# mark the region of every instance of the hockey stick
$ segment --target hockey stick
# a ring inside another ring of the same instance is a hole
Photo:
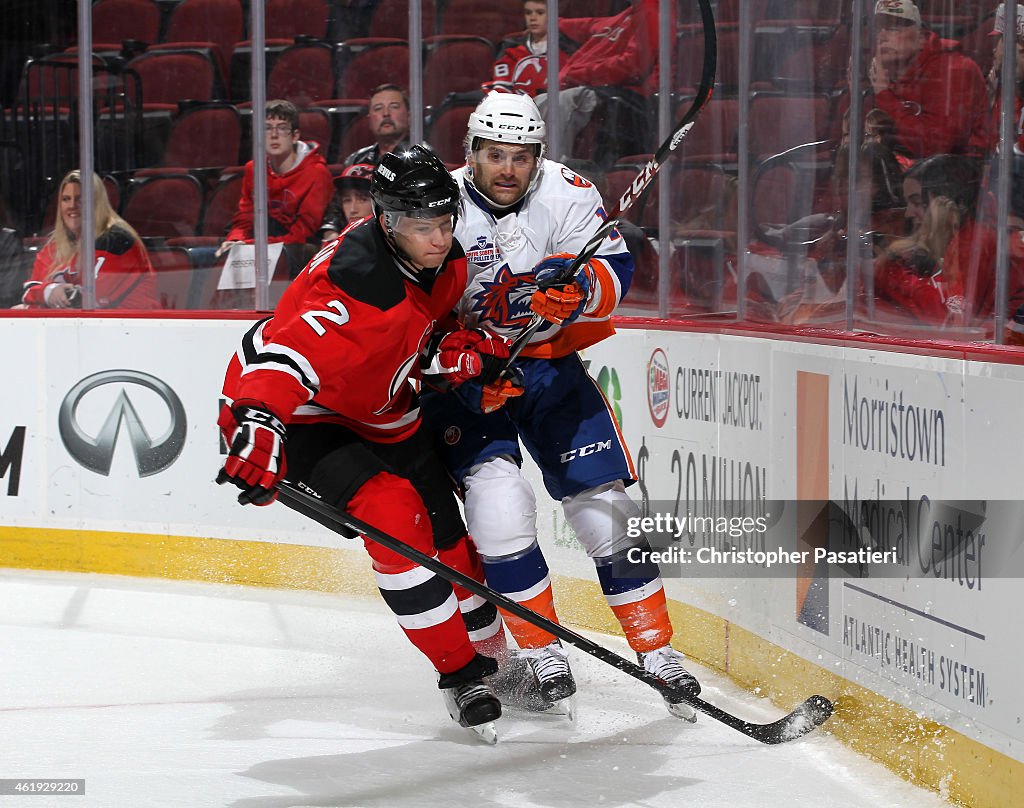
[[[786,716],[772,723],[760,724],[745,721],[697,697],[686,696],[674,687],[636,664],[561,625],[550,620],[462,573],[339,509],[332,508],[320,499],[289,482],[278,483],[279,500],[289,508],[348,538],[350,530],[361,534],[407,559],[456,584],[650,686],[671,702],[683,703],[764,744],[777,744],[796,739],[812,731],[826,721],[833,709],[830,701],[822,696],[811,696]]]
[[[550,283],[545,284],[546,288],[567,284],[594,256],[602,243],[618,224],[619,220],[650,186],[664,164],[674,155],[675,151],[693,126],[698,115],[712,96],[717,64],[717,43],[714,18],[709,0],[698,0],[701,13],[704,38],[704,50],[701,79],[693,101],[670,135],[659,147],[653,157],[624,191],[609,214],[605,223],[587,243],[574,260],[556,275]],[[510,355],[498,376],[506,377],[510,374],[512,364],[536,332],[547,321],[534,314],[529,324],[510,346]]]

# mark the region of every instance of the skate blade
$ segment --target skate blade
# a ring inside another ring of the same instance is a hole
[[[470,731],[480,740],[489,745],[496,745],[497,741],[497,734],[494,722],[485,722],[485,723],[473,726],[465,727]]]
[[[577,700],[575,695],[553,702],[550,707],[540,712],[547,715],[567,717],[570,722],[575,722],[577,713]]]
[[[689,723],[696,723],[697,719],[697,714],[695,710],[684,702],[673,703],[665,701],[666,706],[670,714],[675,717],[679,718]]]

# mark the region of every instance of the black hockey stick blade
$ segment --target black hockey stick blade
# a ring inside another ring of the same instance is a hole
[[[560,271],[554,283],[568,283],[596,253],[600,245],[616,226],[618,221],[641,196],[652,183],[663,165],[674,153],[693,126],[697,117],[712,96],[717,66],[717,40],[713,13],[709,0],[698,0],[701,13],[704,38],[704,49],[701,79],[694,98],[689,108],[676,125],[670,135],[658,148],[653,157],[624,191],[609,214],[607,220],[572,262]],[[546,322],[535,314],[526,327],[512,343],[509,357],[498,376],[508,377],[511,372],[511,365],[536,332]]]
[[[776,744],[799,738],[819,726],[831,715],[832,705],[825,697],[813,696],[790,714],[773,723],[759,724],[745,721],[697,697],[692,697],[650,673],[640,666],[558,623],[554,622],[455,569],[339,509],[330,506],[317,496],[287,481],[278,484],[278,499],[289,508],[312,519],[332,531],[350,539],[353,532],[365,536],[409,560],[462,587],[501,608],[540,628],[657,690],[666,700],[685,703],[736,730],[765,744]]]
[[[808,698],[787,715],[771,723],[761,724],[745,721],[698,698],[685,699],[687,704],[726,725],[764,744],[773,745],[795,740],[809,733],[820,726],[833,714],[833,703],[821,695],[815,695]]]

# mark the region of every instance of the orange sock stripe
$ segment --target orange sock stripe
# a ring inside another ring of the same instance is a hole
[[[640,601],[611,607],[622,628],[630,646],[635,652],[646,652],[659,648],[669,643],[674,633],[669,617],[664,590],[660,589]]]
[[[506,626],[515,639],[520,648],[538,648],[548,645],[556,639],[552,634],[539,628],[528,622],[499,608]],[[551,588],[549,584],[544,590],[534,597],[518,602],[553,622],[558,622],[554,607]]]

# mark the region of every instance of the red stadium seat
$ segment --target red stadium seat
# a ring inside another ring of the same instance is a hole
[[[141,236],[168,238],[196,235],[201,217],[203,202],[203,189],[197,178],[188,174],[174,175],[159,175],[132,179],[129,184],[122,214]]]
[[[300,36],[306,36],[324,40],[327,31],[328,9],[327,0],[266,0],[265,9],[265,24],[267,32],[272,33],[274,37],[293,39]]]
[[[316,142],[320,148],[320,153],[326,159],[333,149],[333,132],[332,119],[326,109],[317,107],[299,110],[300,123],[299,127],[302,140]]]
[[[244,18],[242,6],[239,0],[185,0],[172,9],[164,39],[165,43],[196,42],[209,42],[215,52],[222,79],[227,81],[230,59],[234,43],[243,38]]]
[[[675,87],[677,93],[688,94],[694,93],[700,81],[704,56],[704,32],[701,24],[680,26],[676,38],[676,60]],[[739,83],[739,28],[737,24],[725,23],[716,26],[717,46],[717,67],[715,79],[716,93],[734,93]]]
[[[228,79],[228,98],[236,103],[248,102],[251,97],[251,66],[252,56],[251,41],[244,40],[236,43],[233,48],[231,55]],[[294,39],[265,38],[264,57],[266,75],[270,76],[279,55],[294,44]]]
[[[356,38],[339,44],[338,63],[338,98],[368,98],[371,89],[383,83],[406,84],[409,71],[409,47],[406,40],[388,38]]]
[[[833,103],[827,94],[790,95],[772,92],[755,92],[751,99],[749,115],[749,151],[753,157],[761,159],[805,143],[836,138],[839,124],[833,113]]]
[[[690,223],[691,229],[718,231],[726,229],[726,218],[728,214],[724,206],[728,197],[724,192],[726,181],[726,173],[720,164],[709,162],[705,163],[677,162],[672,166],[670,181],[670,216],[673,223]],[[657,191],[652,187],[644,204],[640,224],[646,228],[658,228],[659,210]],[[697,218],[701,220],[699,224],[693,224]]]
[[[626,189],[636,179],[644,164],[639,162],[632,162],[625,160],[619,160],[605,172],[605,190],[606,204],[613,207]],[[650,193],[644,195],[643,199],[636,203],[626,212],[625,219],[640,224],[642,212],[649,200],[649,197],[656,192],[652,188]]]
[[[462,165],[465,161],[464,143],[469,116],[482,98],[482,92],[468,92],[449,95],[432,113],[427,126],[426,139],[446,164]]]
[[[383,37],[398,37],[404,39],[408,38],[409,13],[408,0],[378,0],[369,27],[367,36],[376,38]],[[436,31],[436,10],[434,0],[422,0],[421,9],[421,23],[423,37],[432,36]]]
[[[372,143],[374,139],[369,127],[365,107],[363,112],[352,120],[342,131],[336,157],[342,160],[346,159],[351,153]]]
[[[241,139],[241,120],[238,110],[232,105],[222,102],[213,102],[186,107],[177,117],[172,124],[161,165],[165,167],[188,168],[220,167],[238,164]]]
[[[478,89],[483,82],[490,78],[495,57],[495,50],[491,41],[482,37],[463,35],[444,35],[425,40],[426,55],[423,73],[423,103],[427,106],[435,106],[450,92],[460,92]]]
[[[287,99],[300,108],[312,106],[320,101],[334,98],[334,74],[335,56],[333,47],[327,43],[310,41],[297,43],[283,50],[275,61],[268,78],[267,99]]]
[[[93,40],[98,42],[119,43],[127,39],[137,40],[151,45],[159,41],[161,14],[159,5],[153,0],[99,0],[92,7]]]
[[[161,247],[148,251],[150,261],[156,273],[161,308],[167,310],[184,310],[189,308],[189,294],[194,275],[191,261],[187,250],[179,247]]]
[[[201,236],[216,237],[219,241],[225,236],[238,209],[244,172],[244,165],[223,171],[216,186],[207,195],[201,230]]]
[[[176,112],[178,103],[185,100],[200,101],[211,101],[215,95],[216,65],[210,56],[196,49],[147,51],[128,62],[127,68],[138,73],[142,89],[143,107],[151,109],[166,108]]]
[[[500,41],[507,33],[524,30],[524,20],[521,3],[506,3],[484,2],[480,0],[449,0],[444,10],[439,29],[439,34],[471,34],[484,37],[494,42]]]

